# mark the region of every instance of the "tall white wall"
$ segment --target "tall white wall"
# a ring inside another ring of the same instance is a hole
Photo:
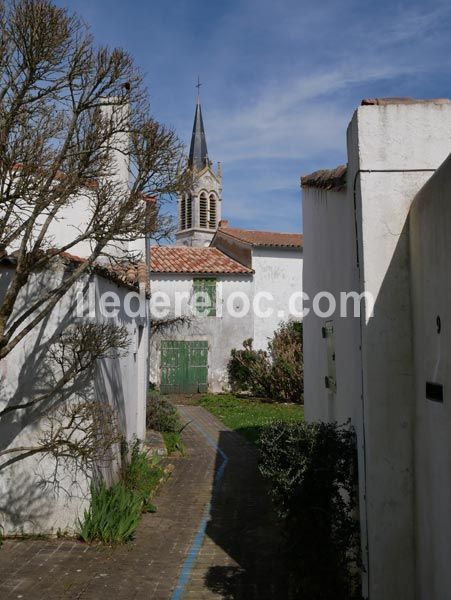
[[[305,413],[308,420],[319,420],[343,422],[350,418],[355,426],[359,424],[361,416],[359,406],[356,402],[361,390],[360,363],[360,320],[356,318],[340,318],[339,313],[329,317],[317,315],[312,309],[313,297],[324,291],[330,292],[339,306],[340,293],[357,290],[359,285],[356,252],[353,200],[345,192],[337,192],[318,189],[304,189],[303,194],[304,236],[304,266],[303,287],[310,300],[305,307],[311,310],[304,318],[304,336],[307,341],[304,350]],[[337,389],[335,395],[325,387],[325,377],[328,371],[326,342],[322,335],[322,329],[329,320],[333,320],[337,376]],[[329,307],[327,302],[320,305],[324,311]],[[348,302],[351,315],[353,302]]]
[[[451,511],[451,411],[449,390],[451,390],[451,286],[450,282],[451,264],[451,206],[450,202],[451,176],[451,160],[449,157],[438,171],[426,184],[415,199],[410,216],[410,235],[415,366],[415,407],[416,425],[414,433],[415,448],[416,561],[417,599],[422,600],[440,600],[448,597],[451,589]],[[426,382],[442,385],[444,390],[443,404],[426,398]],[[442,321],[438,329],[437,317]]]
[[[213,392],[220,392],[228,388],[227,364],[230,358],[232,348],[241,348],[244,340],[253,337],[253,314],[251,309],[243,318],[234,318],[226,308],[230,295],[236,292],[243,294],[252,300],[253,292],[253,283],[251,275],[217,276],[217,316],[201,317],[193,317],[191,321],[173,328],[151,335],[150,368],[150,382],[160,385],[160,346],[161,340],[208,340],[209,349],[208,376],[209,389]],[[170,299],[174,310],[174,299],[177,293],[184,293],[187,297],[192,298],[193,292],[193,278],[189,275],[154,274],[151,277],[152,297],[156,298],[158,292],[163,292]],[[238,313],[243,306],[243,300],[237,297],[232,303]],[[185,314],[190,314],[185,303]]]
[[[309,295],[323,289],[335,294],[353,284],[358,293],[370,293],[375,301],[373,315],[364,301],[361,320],[334,318],[337,379],[337,393],[332,395],[324,390],[322,378],[327,367],[324,346],[319,334],[321,320],[310,314],[304,322],[305,398],[307,418],[344,421],[348,416],[356,426],[359,460],[360,515],[364,556],[367,548],[368,565],[364,576],[364,594],[373,600],[405,600],[447,597],[449,588],[447,526],[448,488],[449,421],[443,405],[431,405],[425,401],[425,378],[436,377],[446,384],[448,368],[445,339],[434,333],[436,313],[446,311],[447,301],[443,273],[449,272],[446,226],[446,193],[449,188],[449,166],[429,180],[451,149],[451,103],[419,102],[362,106],[356,111],[348,129],[348,165],[346,194],[304,189],[305,262],[304,289]],[[429,181],[413,206],[411,239],[409,243],[409,212],[415,195]],[[413,294],[410,270],[412,264]]]
[[[59,530],[71,533],[76,529],[78,519],[88,505],[91,473],[75,469],[72,462],[55,470],[56,462],[51,456],[38,454],[5,467],[8,457],[0,457],[0,525],[6,534],[24,533],[29,534],[41,533],[56,534]],[[145,404],[147,384],[147,323],[143,329],[140,344],[136,344],[136,324],[121,309],[117,318],[108,322],[124,326],[129,334],[130,352],[120,357],[99,360],[94,379],[82,383],[80,377],[66,401],[94,401],[108,403],[117,414],[121,431],[127,440],[131,441],[137,437],[143,440],[145,432]],[[75,310],[76,290],[72,289],[62,299],[49,316],[20,343],[0,364],[0,410],[11,403],[18,404],[26,402],[52,388],[56,375],[48,354],[48,347],[65,329],[76,321]],[[35,446],[48,425],[45,418],[46,412],[35,409],[12,412],[9,418],[2,418],[0,424],[0,450],[21,446]],[[62,272],[45,271],[32,279],[19,298],[16,309],[20,311],[36,294],[36,288],[56,285]],[[92,276],[94,303],[98,307],[100,294],[109,291],[117,292],[122,307],[128,290],[98,276]],[[109,483],[117,477],[120,464],[119,448],[117,446],[111,462],[102,468],[103,475]],[[0,299],[5,292],[12,275],[11,267],[0,267]],[[105,321],[97,309],[94,318],[98,322]]]
[[[365,314],[362,326],[363,403],[366,446],[366,484],[369,551],[369,586],[372,600],[403,599],[409,600],[415,596],[414,479],[414,460],[413,436],[414,428],[414,383],[412,321],[409,273],[409,248],[407,228],[407,216],[414,196],[432,174],[426,170],[437,168],[448,154],[451,147],[451,104],[419,103],[414,105],[361,106],[354,115],[348,130],[348,185],[355,189],[362,290],[371,292],[376,301],[374,316]]]
[[[367,567],[367,541],[365,509],[365,470],[364,441],[362,421],[361,388],[360,318],[353,318],[353,303],[348,300],[349,318],[341,318],[339,312],[329,317],[318,315],[313,309],[314,297],[325,291],[331,293],[339,307],[341,292],[359,291],[353,198],[349,191],[331,191],[305,188],[303,194],[304,252],[303,289],[310,299],[304,306],[310,311],[305,315],[303,323],[304,347],[304,392],[305,414],[307,420],[345,423],[350,419],[357,435],[359,479],[361,483],[359,500],[360,508],[362,560]],[[335,331],[333,336],[336,364],[336,392],[332,392],[325,386],[325,378],[328,374],[327,342],[322,335],[322,329],[331,320]],[[322,310],[327,310],[328,302],[319,304]],[[365,577],[364,590],[368,586]]]
[[[262,298],[260,305],[263,311],[271,307],[273,313],[265,317],[254,316],[254,348],[266,350],[270,339],[281,322],[290,320],[289,307],[289,299],[294,293],[299,294],[302,290],[302,278],[303,258],[301,249],[253,247],[252,252],[252,267],[255,272],[254,277],[254,293],[265,292],[272,296],[273,302]],[[302,303],[299,297],[295,303],[295,309],[300,312],[302,308]]]

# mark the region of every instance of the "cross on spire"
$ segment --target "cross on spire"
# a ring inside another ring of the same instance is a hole
[[[200,78],[198,75],[197,83],[195,87],[197,88],[198,98],[200,95],[200,88],[202,85],[201,81],[200,83]]]

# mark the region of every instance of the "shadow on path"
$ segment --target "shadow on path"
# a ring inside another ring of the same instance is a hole
[[[217,444],[215,472],[221,469],[226,454],[228,461],[222,477],[212,492],[210,514],[203,542],[190,575],[183,598],[221,598],[229,600],[254,600],[275,599],[280,600],[288,598],[288,574],[285,564],[285,541],[273,510],[265,484],[258,470],[258,450],[239,434],[227,429],[215,417],[198,415],[197,423],[206,435]]]

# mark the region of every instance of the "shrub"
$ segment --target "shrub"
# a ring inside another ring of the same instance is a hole
[[[267,381],[267,356],[265,352],[261,351],[257,351],[252,348],[253,339],[244,340],[242,350],[232,349],[231,354],[231,358],[228,363],[228,377],[233,392],[249,392],[257,396],[266,396],[268,391],[265,385]]]
[[[298,322],[287,322],[280,325],[268,347],[268,352],[259,351],[252,349],[252,340],[245,340],[242,350],[233,349],[228,366],[229,381],[233,391],[249,392],[255,396],[262,396],[282,402],[301,402],[303,394],[303,361],[302,338],[302,324]]]
[[[147,401],[146,414],[146,423],[147,429],[151,429],[162,432],[179,432],[182,428],[182,424],[176,408],[171,402],[162,396],[155,394],[149,394]]]
[[[356,452],[354,434],[350,429],[335,424],[295,422],[276,422],[266,427],[260,439],[261,457],[260,471],[270,484],[270,491],[277,513],[286,526],[292,579],[293,595],[311,600],[350,600],[360,598],[360,563],[359,528],[355,518],[356,506]]]
[[[302,323],[291,321],[280,325],[269,345],[270,360],[269,377],[270,381],[269,386],[271,397],[284,402],[301,402],[303,395],[303,357],[302,334]]]

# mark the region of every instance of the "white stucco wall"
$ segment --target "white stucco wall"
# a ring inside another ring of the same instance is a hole
[[[441,538],[439,533],[424,532],[431,523],[429,510],[421,516],[416,513],[417,502],[435,510],[425,499],[430,492],[425,486],[438,467],[431,468],[431,459],[440,450],[417,450],[413,442],[421,437],[424,447],[432,430],[418,422],[418,407],[415,413],[415,394],[424,405],[424,381],[418,388],[419,369],[415,375],[409,249],[408,215],[414,197],[449,153],[451,146],[451,105],[440,103],[417,103],[361,106],[355,113],[348,129],[348,158],[347,195],[341,212],[333,202],[334,194],[304,191],[305,265],[304,289],[307,293],[323,285],[344,287],[351,281],[354,260],[359,260],[357,291],[371,293],[375,301],[374,314],[364,304],[359,343],[357,332],[339,319],[336,325],[337,371],[337,395],[328,405],[323,392],[315,392],[315,387],[321,383],[320,372],[326,367],[317,334],[319,323],[314,317],[306,317],[304,331],[306,416],[311,419],[348,416],[356,422],[359,454],[359,468],[362,532],[367,527],[369,564],[364,583],[372,600],[381,600],[443,597],[431,589],[432,563],[442,547],[431,540]],[[415,554],[416,524],[422,518],[423,536],[428,544],[429,557],[426,568],[418,565],[424,558]],[[348,383],[348,400],[342,398],[340,380],[353,379],[359,361],[356,344],[361,345],[361,394],[357,380]],[[356,239],[350,228],[354,206],[358,254],[343,250],[346,242],[338,238]],[[340,329],[347,339],[349,361],[340,362],[342,338]],[[415,483],[415,457],[418,451],[417,466],[421,464],[423,481]],[[416,572],[423,572],[423,592],[418,596]],[[424,262],[422,278],[431,262]],[[424,294],[425,286],[418,283],[416,288]],[[423,310],[417,298],[417,310]],[[435,234],[433,227],[429,235],[433,238]],[[419,336],[417,344],[424,343]]]
[[[451,147],[451,104],[420,103],[411,105],[363,106],[356,111],[348,130],[348,181],[351,186],[356,179],[356,201],[362,289],[372,293],[376,301],[374,317],[366,314],[362,326],[363,396],[367,467],[366,488],[370,567],[369,572],[370,593],[372,600],[409,599],[415,596],[414,507],[414,452],[413,443],[414,421],[414,379],[407,223],[407,216],[414,196],[432,174],[426,170],[437,168],[448,154]],[[378,168],[387,172],[375,173]]]
[[[451,585],[451,511],[451,409],[449,398],[451,387],[451,288],[450,284],[451,262],[451,206],[449,200],[451,185],[451,160],[449,157],[439,170],[428,182],[415,199],[410,216],[410,235],[415,366],[415,477],[416,543],[417,553],[416,566],[417,599],[422,600],[440,600],[449,596]],[[426,398],[426,382],[444,385],[444,403],[436,402]],[[440,332],[437,326],[437,316],[441,322]]]
[[[325,291],[330,292],[339,306],[341,292],[359,291],[353,199],[349,193],[305,188],[303,192],[304,253],[303,289],[311,300],[304,307],[309,310],[303,320],[304,348],[304,393],[305,415],[307,420],[345,423],[350,419],[357,435],[359,479],[362,483],[359,500],[360,508],[362,559],[366,568],[367,562],[366,548],[367,542],[365,508],[365,476],[364,443],[362,426],[361,387],[360,318],[341,318],[339,312],[330,317],[316,314],[313,308],[313,298]],[[336,393],[331,392],[325,385],[325,378],[328,373],[327,342],[322,335],[322,329],[331,320],[333,324],[336,365]],[[319,307],[326,312],[329,305],[323,301]],[[349,315],[353,314],[353,303],[349,300]]]
[[[260,305],[262,311],[272,307],[272,314],[265,317],[254,316],[254,348],[266,350],[270,339],[281,322],[294,318],[290,314],[289,299],[294,294],[299,294],[302,290],[302,274],[303,262],[302,249],[253,247],[252,252],[252,267],[254,271],[254,294],[262,292],[271,294],[273,301],[266,300],[263,296]],[[297,297],[294,307],[300,314],[302,310],[301,297]],[[298,316],[296,320],[301,320]]]
[[[244,340],[253,337],[253,314],[251,309],[243,318],[235,318],[229,314],[226,307],[231,295],[236,292],[243,294],[252,300],[253,292],[253,283],[251,275],[231,275],[227,276],[217,276],[217,317],[193,317],[189,323],[151,335],[150,366],[150,381],[158,386],[160,382],[160,340],[208,340],[209,350],[208,368],[209,378],[209,389],[213,392],[220,392],[228,388],[227,366],[232,348],[241,348]],[[152,298],[156,298],[157,292],[164,292],[170,299],[174,310],[174,300],[176,293],[183,293],[192,298],[193,290],[193,279],[192,275],[164,274],[154,274],[151,277]],[[236,311],[240,312],[243,306],[243,300],[238,296],[232,303]],[[188,312],[185,305],[185,314]]]
[[[70,464],[55,471],[55,461],[51,456],[38,454],[0,469],[0,524],[6,534],[25,533],[29,534],[40,533],[56,534],[59,530],[71,533],[76,529],[78,519],[89,502],[90,474],[76,469]],[[113,322],[127,327],[132,350],[123,357],[100,360],[94,378],[83,387],[78,385],[67,401],[100,401],[109,403],[116,412],[122,434],[130,441],[136,437],[143,439],[145,432],[145,406],[147,383],[148,334],[146,329],[142,330],[141,345],[133,345],[136,338],[135,323],[121,312]],[[42,325],[31,332],[0,364],[0,410],[10,403],[25,403],[52,387],[52,371],[47,352],[48,344],[74,321],[74,303],[75,293],[72,289],[62,299]],[[47,426],[39,410],[14,411],[9,418],[2,418],[0,426],[0,450],[18,446],[34,446]],[[44,272],[32,279],[20,297],[18,305],[27,303],[36,292],[36,286],[53,286],[60,276],[60,272]],[[100,294],[108,290],[116,292],[123,303],[123,299],[128,290],[98,276],[93,276],[93,289],[97,307]],[[117,476],[120,463],[119,448],[112,462],[102,468],[103,475],[110,482]],[[0,296],[5,293],[12,269],[0,267]],[[103,320],[97,309],[95,319],[99,322]],[[0,460],[3,466],[10,456]]]
[[[304,318],[304,337],[307,341],[304,350],[304,359],[305,413],[308,420],[336,421],[342,423],[351,418],[354,425],[358,425],[360,418],[360,407],[354,402],[360,393],[360,320],[352,318],[340,318],[339,313],[331,317],[317,315],[312,308],[313,300],[316,295],[324,291],[332,292],[338,306],[341,292],[349,292],[358,289],[358,272],[356,260],[356,249],[353,204],[347,193],[312,189],[304,189],[303,194],[304,236],[304,265],[303,288],[311,300],[305,306],[311,310]],[[334,395],[325,387],[325,377],[327,373],[327,355],[326,342],[322,335],[322,328],[329,320],[333,320],[337,376],[337,389]],[[328,302],[319,304],[324,312],[328,307]],[[348,301],[351,314],[352,302]]]

